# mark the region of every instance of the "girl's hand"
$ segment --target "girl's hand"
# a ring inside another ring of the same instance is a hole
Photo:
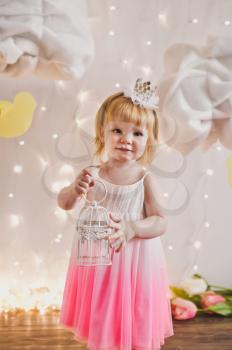
[[[86,168],[81,171],[81,172],[76,178],[72,185],[75,192],[77,196],[86,195],[90,188],[91,186],[92,188],[95,184],[94,180],[92,180],[92,175],[89,169],[90,168]]]
[[[116,214],[110,213],[109,215],[111,220],[109,226],[109,227],[113,229],[115,233],[109,236],[109,240],[111,247],[115,249],[116,252],[119,252],[126,244],[129,240],[133,238],[135,234],[134,233],[131,229],[130,227],[130,223],[124,220],[121,220],[119,216]]]

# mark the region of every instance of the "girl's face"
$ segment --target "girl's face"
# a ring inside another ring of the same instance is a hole
[[[109,159],[112,158],[122,162],[129,161],[135,161],[140,158],[143,154],[145,150],[147,142],[148,135],[146,125],[136,126],[134,123],[121,121],[111,121],[110,120],[103,131],[103,138],[104,146],[105,150],[108,155]]]

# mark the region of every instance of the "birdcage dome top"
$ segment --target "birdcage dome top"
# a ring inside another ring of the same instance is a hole
[[[104,227],[108,226],[109,220],[109,216],[107,210],[103,207],[97,204],[98,203],[94,204],[93,202],[93,204],[82,209],[81,213],[80,214],[78,222],[78,226],[98,227]]]

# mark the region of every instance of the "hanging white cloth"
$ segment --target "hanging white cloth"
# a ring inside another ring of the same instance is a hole
[[[93,41],[88,24],[86,4],[85,0],[70,0],[67,7],[64,0],[26,0],[22,1],[16,0],[0,0],[0,73],[4,73],[10,76],[22,76],[33,73],[43,78],[50,79],[73,79],[82,77],[94,57]]]
[[[199,145],[202,145],[203,149],[207,149],[215,142],[219,139],[222,144],[227,148],[232,149],[232,76],[232,38],[228,37],[222,38],[210,37],[206,45],[202,47],[186,44],[177,44],[170,47],[166,52],[164,57],[165,67],[165,73],[161,80],[159,85],[160,105],[160,128],[163,140],[173,147],[185,154],[190,152]]]

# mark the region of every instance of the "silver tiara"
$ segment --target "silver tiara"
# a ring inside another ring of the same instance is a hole
[[[145,108],[152,109],[158,109],[159,100],[159,96],[157,94],[157,87],[152,87],[152,85],[150,81],[146,82],[141,79],[143,78],[138,78],[133,89],[128,88],[123,91],[124,95],[125,96],[131,98],[131,99],[135,105],[136,104]]]

